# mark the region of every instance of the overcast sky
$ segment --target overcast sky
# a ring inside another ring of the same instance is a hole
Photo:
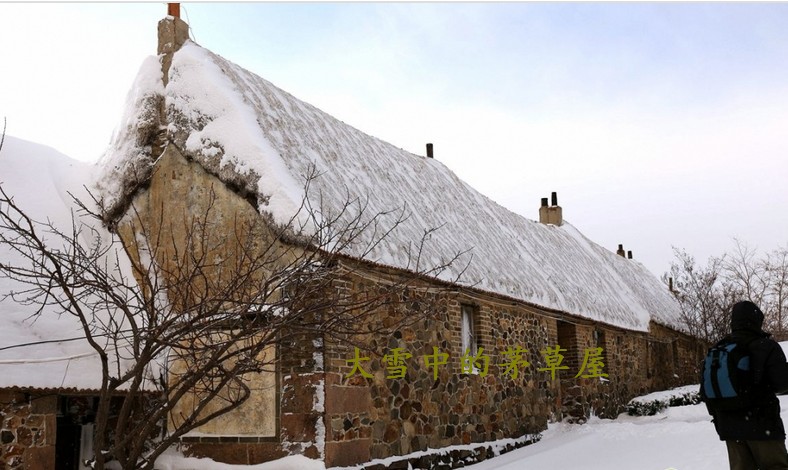
[[[259,75],[292,94],[367,133],[421,155],[427,142],[435,144],[435,157],[484,194],[513,211],[534,220],[541,198],[556,190],[566,219],[597,243],[614,251],[620,242],[658,276],[668,269],[674,245],[703,260],[732,249],[734,236],[763,252],[788,245],[788,4],[762,3],[323,3],[247,4],[185,3],[182,12],[196,42]],[[8,118],[7,134],[51,146],[76,159],[91,161],[99,159],[121,117],[126,95],[143,58],[156,52],[156,23],[166,14],[166,4],[0,4],[0,117]]]

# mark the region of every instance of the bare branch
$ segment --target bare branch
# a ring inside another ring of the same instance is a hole
[[[0,260],[0,275],[15,280],[22,288],[6,295],[33,308],[31,322],[44,315],[65,314],[75,317],[82,326],[83,339],[101,356],[102,372],[97,413],[94,468],[101,469],[113,458],[124,468],[151,469],[157,456],[185,435],[243,405],[252,394],[248,384],[257,375],[275,371],[280,357],[267,351],[311,337],[323,341],[342,341],[375,349],[369,339],[442,313],[440,289],[432,280],[449,272],[464,273],[467,266],[454,269],[467,252],[452,254],[432,266],[424,262],[424,249],[441,227],[426,228],[422,238],[406,247],[410,259],[405,270],[379,266],[364,259],[389,240],[410,215],[407,207],[369,214],[369,200],[349,194],[343,207],[325,208],[319,195],[308,197],[312,181],[320,175],[312,168],[306,176],[305,193],[300,209],[287,224],[275,225],[262,216],[250,220],[222,212],[212,187],[205,203],[184,219],[171,219],[163,206],[144,212],[132,204],[122,222],[114,226],[119,236],[107,235],[82,219],[95,223],[104,217],[75,197],[76,212],[68,231],[30,218],[0,186],[0,241],[14,261]],[[111,402],[120,394],[126,398],[111,413]],[[352,289],[343,287],[351,281],[358,285]],[[193,407],[182,405],[191,399]]]

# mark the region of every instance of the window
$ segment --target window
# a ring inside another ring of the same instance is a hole
[[[477,352],[476,329],[476,319],[475,308],[470,305],[463,304],[461,307],[461,339],[462,349],[461,351],[463,355],[469,350],[471,356],[475,356]]]

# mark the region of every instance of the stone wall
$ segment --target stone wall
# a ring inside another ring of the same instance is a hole
[[[36,396],[26,393],[0,390],[0,468],[11,470],[24,469],[36,470],[51,469],[55,467],[55,444],[57,424],[56,420],[57,406],[57,396]]]
[[[603,348],[604,371],[609,377],[599,378],[575,378],[568,374],[562,381],[562,415],[575,421],[583,421],[592,415],[608,418],[614,418],[624,411],[627,402],[635,396],[696,382],[697,363],[705,352],[699,342],[681,333],[652,322],[649,333],[630,331],[599,324],[580,324],[573,325],[574,342],[566,342],[569,357],[567,362],[572,370],[580,370],[586,350],[599,347]]]
[[[434,448],[512,438],[539,432],[545,428],[559,393],[558,382],[551,380],[549,374],[532,370],[540,364],[534,354],[548,346],[548,320],[517,306],[478,302],[472,299],[444,294],[424,294],[437,296],[432,303],[445,307],[435,316],[396,330],[388,337],[370,339],[370,349],[360,352],[370,360],[360,363],[373,378],[364,378],[358,373],[348,378],[351,368],[348,359],[354,358],[355,350],[350,344],[327,344],[326,420],[327,424],[326,465],[347,465]],[[461,310],[463,303],[475,309],[477,345],[489,361],[487,372],[463,373],[461,365]],[[517,378],[504,375],[504,350],[518,348],[526,350],[522,357],[532,363],[530,367],[520,367]],[[403,359],[406,369],[404,378],[387,378],[394,373],[384,356],[397,348],[411,356]],[[448,355],[444,364],[435,369],[426,365],[424,358],[435,354],[435,349]],[[400,314],[393,306],[389,311],[380,313],[381,318],[393,318]],[[355,282],[356,288],[366,288]]]
[[[459,294],[425,294],[444,298],[446,308],[437,315],[412,325],[396,329],[389,337],[369,339],[369,349],[359,349],[360,364],[372,377],[364,377],[358,372],[349,377],[356,348],[349,343],[327,343],[326,348],[326,465],[348,465],[425,450],[517,437],[544,430],[548,421],[569,418],[582,423],[591,415],[613,418],[625,410],[626,403],[634,396],[692,382],[701,350],[692,339],[671,329],[653,323],[649,333],[624,330],[479,293],[463,292]],[[476,342],[490,361],[487,375],[461,372],[461,312],[463,304],[472,306],[476,316]],[[530,364],[521,368],[517,378],[507,376],[505,351],[518,347],[525,350],[523,356]],[[407,369],[403,378],[386,378],[392,372],[385,357],[397,348],[412,356],[403,360]],[[586,352],[601,347],[604,377],[581,371]],[[447,363],[438,369],[437,378],[423,357],[433,355],[434,347],[449,355]],[[553,379],[545,352],[558,346],[564,358]],[[393,322],[401,313],[395,306],[378,315]],[[347,283],[355,289],[365,289],[364,281],[356,279]]]

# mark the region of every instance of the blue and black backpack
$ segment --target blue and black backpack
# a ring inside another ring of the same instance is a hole
[[[709,411],[724,410],[735,410],[747,408],[754,404],[753,395],[753,383],[748,344],[734,341],[730,338],[725,338],[710,348],[701,366],[700,383],[700,399],[705,402]]]

